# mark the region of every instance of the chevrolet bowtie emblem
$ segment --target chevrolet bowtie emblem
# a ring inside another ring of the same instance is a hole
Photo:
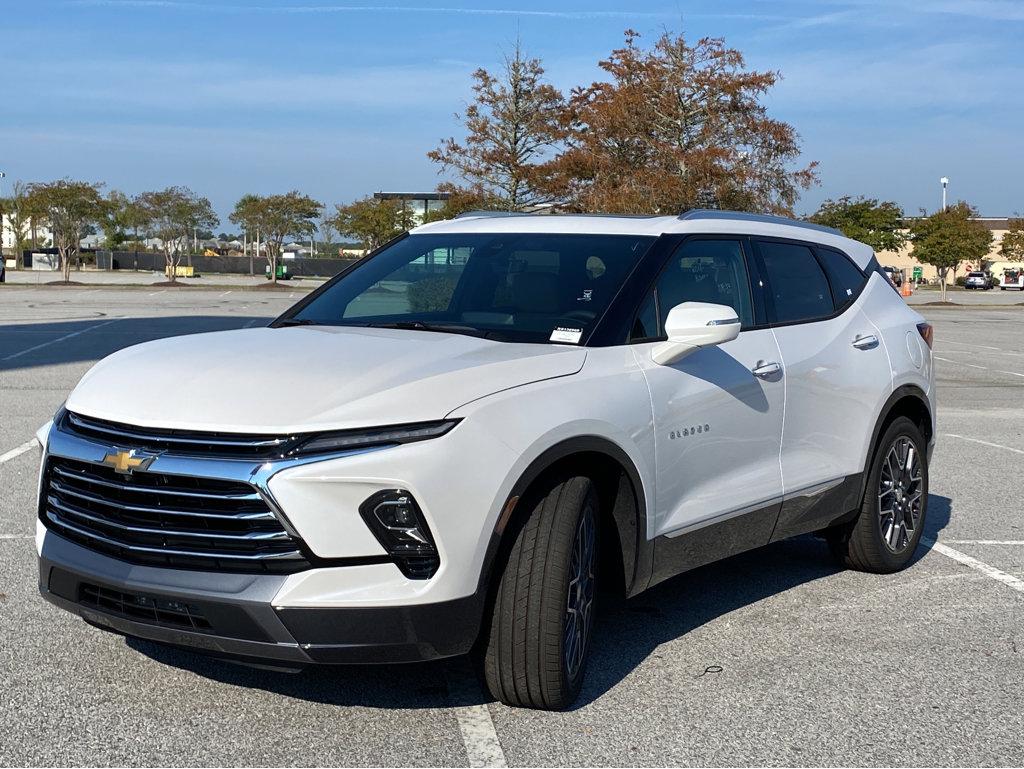
[[[134,449],[127,451],[118,451],[113,453],[109,453],[104,456],[102,462],[111,467],[117,472],[122,474],[129,475],[135,470],[146,470],[153,462],[156,458],[156,454],[146,454]]]

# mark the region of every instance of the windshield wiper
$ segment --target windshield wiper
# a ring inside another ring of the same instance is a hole
[[[371,323],[365,325],[369,327],[398,329],[460,334],[483,338],[489,337],[489,332],[474,327],[451,323],[430,323],[418,320],[402,321]]]
[[[278,327],[280,327],[314,325],[321,325],[319,322],[311,319],[288,318],[278,322]]]

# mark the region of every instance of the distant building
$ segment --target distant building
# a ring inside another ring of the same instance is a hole
[[[3,253],[12,257],[15,256],[14,252],[16,241],[14,229],[7,215],[0,217],[0,244],[2,247]],[[36,239],[38,247],[44,247],[49,245],[52,238],[52,234],[49,228],[41,224],[36,227]],[[31,230],[27,225],[25,230],[28,241],[31,241]]]
[[[377,192],[372,196],[378,200],[396,200],[403,201],[418,225],[422,223],[426,214],[443,208],[446,202],[450,197],[450,193],[436,192]]]
[[[994,234],[989,254],[980,264],[965,261],[957,270],[957,278],[973,270],[987,270],[997,277],[1001,277],[1003,269],[1012,265],[998,254],[1002,238],[1009,229],[1009,217],[976,217],[976,220],[981,222]],[[938,282],[936,267],[922,264],[912,257],[912,246],[909,244],[898,252],[884,251],[877,253],[879,264],[892,266],[903,271],[906,278],[912,278],[915,267],[921,269],[923,280],[930,282]],[[954,278],[951,270],[947,275],[947,284],[953,284]]]

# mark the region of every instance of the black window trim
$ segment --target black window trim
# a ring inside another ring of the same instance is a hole
[[[839,317],[852,308],[863,292],[871,276],[861,269],[851,257],[839,248],[810,241],[788,238],[756,235],[750,236],[751,246],[763,278],[764,298],[767,307],[769,322],[767,327],[776,328],[829,321]],[[833,312],[827,315],[806,319],[791,321],[777,321],[770,281],[768,278],[763,256],[758,246],[759,242],[775,243],[800,246],[808,248],[825,277],[832,298]],[[836,299],[833,286],[827,269],[819,254],[819,249],[827,249],[842,255],[850,262],[865,279],[856,294],[839,309],[835,309]]]

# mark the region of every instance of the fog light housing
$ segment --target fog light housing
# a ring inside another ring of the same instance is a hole
[[[435,574],[439,566],[439,559],[432,535],[414,498],[407,490],[391,489],[375,493],[361,504],[359,510],[365,522],[405,576],[411,579],[427,579]]]

